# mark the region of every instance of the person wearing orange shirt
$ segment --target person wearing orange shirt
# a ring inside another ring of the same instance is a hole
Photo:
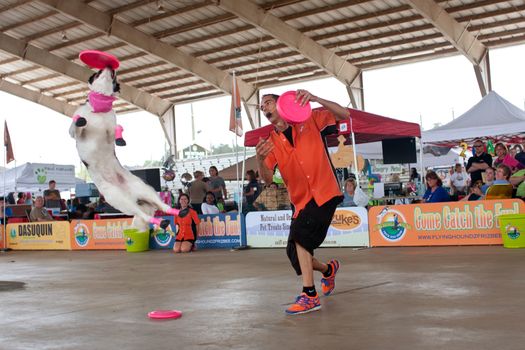
[[[259,173],[267,185],[271,183],[274,171],[277,165],[287,187],[294,212],[291,224],[287,247],[287,254],[293,267],[298,275],[302,275],[303,291],[296,299],[295,303],[286,310],[287,314],[293,315],[319,310],[321,306],[313,278],[313,270],[323,273],[321,281],[323,294],[330,295],[335,287],[335,277],[340,263],[334,259],[327,263],[322,263],[313,257],[314,251],[324,240],[337,206],[343,198],[324,140],[325,135],[337,133],[336,122],[350,118],[349,110],[334,102],[323,99],[312,94],[305,90],[296,90],[296,102],[304,105],[309,102],[317,102],[323,106],[324,110],[313,110],[310,118],[302,123],[291,125],[279,115],[276,106],[278,95],[269,94],[262,97],[261,106],[263,113],[275,128],[267,139],[260,139],[256,147],[256,151]]]
[[[175,216],[174,220],[175,224],[179,226],[178,232],[176,236],[176,241],[173,249],[175,253],[186,253],[191,251],[194,246],[197,235],[197,227],[200,223],[197,212],[189,206],[190,199],[187,194],[181,194],[179,198],[179,203],[181,210],[187,209],[189,210],[188,214],[183,217],[179,216]]]

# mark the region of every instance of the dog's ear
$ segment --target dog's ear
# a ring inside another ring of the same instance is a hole
[[[113,83],[113,92],[116,93],[120,93],[120,84],[116,82],[116,79]]]
[[[90,84],[94,84],[93,83],[95,79],[98,74],[99,73],[96,73],[92,74],[88,80],[89,85]]]

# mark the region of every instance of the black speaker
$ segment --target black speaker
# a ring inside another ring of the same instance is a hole
[[[416,146],[415,142],[415,138],[411,137],[406,138],[388,139],[382,141],[383,160],[383,164],[400,164],[417,163]]]
[[[147,169],[133,170],[130,172],[144,181],[144,182],[154,188],[155,191],[160,192],[161,190],[160,173],[160,169],[156,168],[152,169]]]

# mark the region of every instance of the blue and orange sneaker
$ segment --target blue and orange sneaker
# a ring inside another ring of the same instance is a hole
[[[340,264],[338,260],[333,259],[327,264],[331,265],[332,271],[331,275],[328,277],[324,277],[321,279],[322,291],[324,296],[327,296],[331,294],[335,288],[335,277],[338,270],[340,266]]]
[[[289,315],[295,315],[302,314],[319,310],[321,307],[319,296],[318,297],[317,293],[315,297],[309,297],[306,293],[302,292],[296,299],[295,303],[288,308],[285,312]]]

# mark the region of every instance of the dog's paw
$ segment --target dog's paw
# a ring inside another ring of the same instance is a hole
[[[79,117],[75,122],[75,126],[78,127],[83,127],[87,124],[87,120],[85,118],[81,117]]]
[[[159,225],[161,229],[166,230],[167,228],[170,224],[170,220],[165,219],[161,221],[160,225]]]
[[[126,141],[122,138],[117,138],[115,141],[116,145],[119,146],[126,146]]]

